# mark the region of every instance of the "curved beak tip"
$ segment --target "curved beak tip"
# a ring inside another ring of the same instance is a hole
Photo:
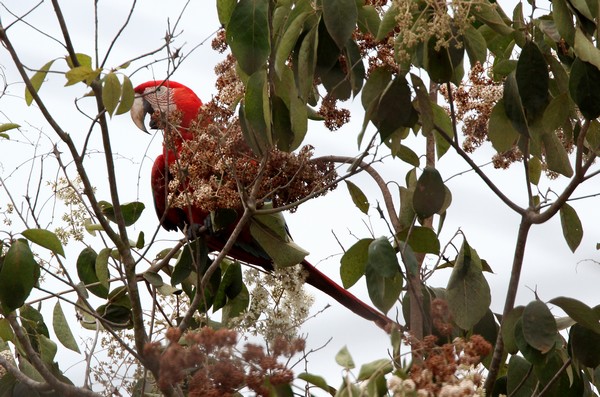
[[[144,99],[138,95],[135,99],[130,111],[131,118],[136,126],[141,130],[147,133],[149,133],[146,128],[144,121],[145,121],[145,117],[147,113],[144,104]]]

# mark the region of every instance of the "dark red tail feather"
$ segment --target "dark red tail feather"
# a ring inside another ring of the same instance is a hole
[[[334,299],[339,303],[356,314],[367,320],[372,321],[385,331],[390,332],[390,327],[394,322],[382,313],[368,305],[345,289],[338,284],[307,261],[303,260],[301,263],[307,274],[306,282]],[[273,264],[271,260],[266,257],[255,255],[235,245],[228,253],[229,256],[242,262],[261,267],[268,271],[273,271]],[[210,251],[220,251],[224,245],[223,236],[206,236],[206,242]]]

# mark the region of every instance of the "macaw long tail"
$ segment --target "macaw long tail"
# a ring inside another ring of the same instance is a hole
[[[302,264],[307,273],[306,282],[334,299],[351,311],[363,318],[374,323],[387,332],[391,332],[391,325],[395,322],[382,313],[368,305],[364,302],[339,285],[307,261],[303,259]],[[229,251],[228,255],[243,262],[259,266],[263,268],[267,271],[273,271],[273,265],[270,259],[266,256],[260,256],[256,253],[251,253],[246,249],[242,248],[237,244]],[[213,238],[207,238],[206,240],[209,251],[219,251],[223,245],[221,241]]]
[[[364,302],[339,285],[311,264],[305,260],[301,263],[308,274],[306,282],[316,288],[325,293],[356,314],[367,320],[372,321],[386,332],[391,332],[391,325],[395,322],[382,313],[368,305]]]

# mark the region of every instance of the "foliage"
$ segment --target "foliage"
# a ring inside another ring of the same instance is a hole
[[[307,254],[290,240],[280,211],[295,207],[361,172],[373,178],[385,202],[382,208],[354,182],[346,181],[350,198],[363,215],[375,206],[390,230],[385,236],[360,236],[341,258],[340,275],[346,289],[364,278],[373,305],[386,314],[399,303],[403,318],[389,327],[392,354],[362,366],[353,379],[354,359],[345,348],[335,358],[344,371],[343,383],[336,389],[320,375],[308,372],[293,376],[289,359],[305,347],[292,336],[307,316],[306,306],[285,300],[285,291],[297,291],[298,277],[272,284],[244,277],[239,262],[227,259],[227,248],[213,256],[202,237],[191,241],[189,233],[151,258],[158,241],[145,230],[130,238],[147,204],[120,201],[108,122],[131,109],[135,97],[131,64],[141,66],[144,58],[164,50],[172,73],[184,59],[173,48],[177,34],[171,29],[157,52],[126,60],[111,68],[101,56],[78,53],[59,5],[53,1],[56,17],[63,27],[59,41],[66,50],[33,72],[25,65],[10,28],[23,20],[0,24],[0,41],[25,84],[24,101],[39,108],[52,130],[53,157],[57,160],[63,183],[54,183],[55,193],[71,206],[69,226],[86,234],[41,226],[35,206],[20,206],[11,194],[11,212],[17,210],[25,231],[9,230],[0,245],[0,349],[20,358],[19,368],[3,354],[0,363],[7,371],[0,380],[0,396],[33,395],[94,395],[87,375],[83,387],[72,384],[58,364],[58,346],[48,331],[50,318],[56,341],[76,352],[87,349],[74,338],[62,306],[75,307],[81,327],[104,336],[132,357],[138,369],[128,390],[134,395],[237,395],[245,386],[258,395],[291,396],[294,385],[305,384],[335,396],[524,395],[594,396],[600,362],[600,309],[566,296],[515,306],[529,230],[559,214],[563,237],[573,253],[582,243],[583,225],[571,201],[575,189],[599,174],[595,161],[600,147],[600,52],[597,41],[598,5],[592,1],[553,0],[543,6],[532,1],[528,18],[521,2],[508,15],[499,3],[486,0],[441,2],[437,0],[216,0],[220,29],[212,44],[219,52],[231,51],[217,67],[217,90],[208,119],[196,119],[195,140],[172,173],[181,179],[171,191],[173,206],[185,211],[209,183],[213,197],[226,186],[228,204],[209,207],[213,224],[250,221],[249,233],[277,263],[299,262]],[[451,152],[461,158],[519,220],[511,277],[502,314],[490,310],[492,293],[484,273],[492,270],[460,231],[442,245],[442,229],[454,206],[446,169],[436,161]],[[364,112],[356,157],[330,155],[314,161],[308,148],[298,151],[313,120],[335,130],[342,128],[351,114],[339,104],[359,96]],[[90,128],[82,142],[63,129],[50,112],[44,84],[51,79],[83,90],[78,102],[93,102]],[[521,161],[526,203],[512,201],[474,160],[471,154],[488,140],[495,150],[494,164],[501,169]],[[89,174],[90,137],[101,139],[109,189],[97,193]],[[262,331],[267,348],[248,346],[240,355],[234,325],[242,332]],[[410,167],[406,174],[386,182],[376,170],[377,164],[384,159]],[[432,286],[431,275],[446,267],[453,268],[445,286]],[[66,293],[50,292],[47,277],[56,277],[70,288]],[[84,243],[76,259],[64,248],[70,237]],[[0,125],[0,137],[7,139],[20,125],[9,122]],[[52,318],[33,304],[48,300],[55,302]],[[545,194],[540,185],[558,178],[566,182]],[[176,120],[154,116],[166,131]],[[230,147],[239,148],[244,143],[243,159],[232,157]],[[349,165],[345,173],[334,174],[332,164]],[[88,373],[95,350],[86,351]],[[212,134],[212,146],[206,146],[203,133]],[[275,320],[258,325],[268,312]],[[557,317],[552,308],[561,309],[567,316]],[[449,246],[461,246],[452,257]],[[220,322],[210,313],[221,312]],[[269,311],[267,303],[282,309]],[[443,95],[446,108],[437,104]]]

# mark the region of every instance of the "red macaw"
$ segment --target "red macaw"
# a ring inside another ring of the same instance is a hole
[[[181,121],[176,129],[176,133],[165,133],[163,145],[163,153],[156,158],[151,173],[151,184],[156,212],[162,227],[169,231],[184,230],[187,226],[204,225],[210,214],[206,211],[198,208],[183,209],[169,206],[167,188],[170,178],[168,167],[176,161],[183,142],[192,138],[194,133],[189,128],[192,121],[197,118],[202,107],[202,102],[192,90],[177,82],[165,80],[166,81],[149,81],[138,86],[134,89],[136,97],[130,113],[137,127],[147,132],[144,122],[146,114],[153,114],[158,111],[162,116],[177,111],[181,116]],[[327,294],[355,313],[368,320],[372,321],[389,332],[388,326],[393,322],[382,313],[369,306],[340,286],[304,259],[302,264],[308,274],[306,282]],[[243,244],[235,245],[228,253],[232,258],[251,264],[260,266],[269,271],[273,269],[272,260],[265,255],[261,256],[256,252],[265,252],[252,240],[248,229],[238,237],[238,243],[243,239]],[[205,237],[208,248],[212,251],[220,251],[229,237],[226,231],[217,233],[207,233]],[[151,117],[150,128],[155,129],[161,128],[155,119]],[[249,245],[258,249],[245,249]],[[229,234],[234,228],[228,228]]]

